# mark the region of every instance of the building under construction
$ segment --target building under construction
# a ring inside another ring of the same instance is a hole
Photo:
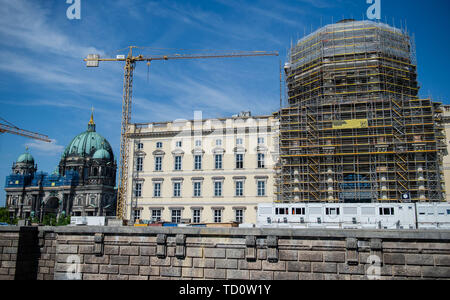
[[[445,139],[441,117],[441,104],[428,99],[419,99],[414,43],[405,31],[381,23],[366,21],[344,20],[338,23],[326,26],[298,41],[291,49],[289,60],[285,67],[288,90],[288,107],[282,108],[278,114],[280,121],[280,165],[277,171],[278,202],[406,202],[411,201],[432,202],[443,201],[445,193],[442,169],[442,159],[445,154]]]

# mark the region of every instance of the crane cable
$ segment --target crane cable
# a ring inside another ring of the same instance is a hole
[[[16,128],[14,129],[19,129],[19,128],[10,122],[1,117],[0,118],[0,119],[12,127]]]

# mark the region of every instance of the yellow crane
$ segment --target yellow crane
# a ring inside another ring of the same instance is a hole
[[[152,61],[182,60],[189,59],[231,58],[244,57],[267,56],[279,56],[278,52],[256,51],[246,52],[242,51],[230,53],[211,54],[191,55],[182,55],[178,54],[172,55],[163,55],[148,57],[141,55],[133,56],[133,49],[140,48],[135,46],[129,46],[128,55],[117,55],[116,58],[102,58],[97,54],[89,54],[85,61],[87,67],[99,67],[99,62],[125,62],[124,71],[123,97],[122,106],[121,142],[120,151],[119,176],[119,180],[117,200],[117,217],[123,220],[125,217],[125,204],[127,195],[128,175],[128,167],[129,141],[127,133],[129,125],[131,121],[132,90],[133,78],[133,73],[137,62],[146,62],[149,67]]]
[[[22,129],[9,122],[1,117],[0,118],[0,133],[8,133],[17,135],[37,140],[43,141],[49,143],[51,143],[51,141],[48,137],[48,136],[37,133]]]

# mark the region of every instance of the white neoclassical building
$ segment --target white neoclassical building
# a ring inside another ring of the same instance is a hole
[[[446,142],[447,152],[443,159],[444,180],[445,182],[446,191],[445,200],[450,203],[450,105],[443,105],[443,121],[445,128]]]
[[[126,207],[126,215],[130,220],[159,221],[178,223],[256,223],[256,208],[259,203],[270,203],[275,200],[274,181],[274,167],[278,158],[278,121],[270,116],[262,116],[252,117],[250,113],[242,113],[231,118],[203,120],[200,112],[196,112],[193,121],[179,120],[161,123],[136,124],[130,125],[130,151],[128,191]]]

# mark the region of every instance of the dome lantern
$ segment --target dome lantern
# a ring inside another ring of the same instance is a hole
[[[89,122],[88,125],[88,132],[95,132],[96,130],[96,126],[94,120],[93,114],[94,112],[94,108],[92,107],[91,117]]]

